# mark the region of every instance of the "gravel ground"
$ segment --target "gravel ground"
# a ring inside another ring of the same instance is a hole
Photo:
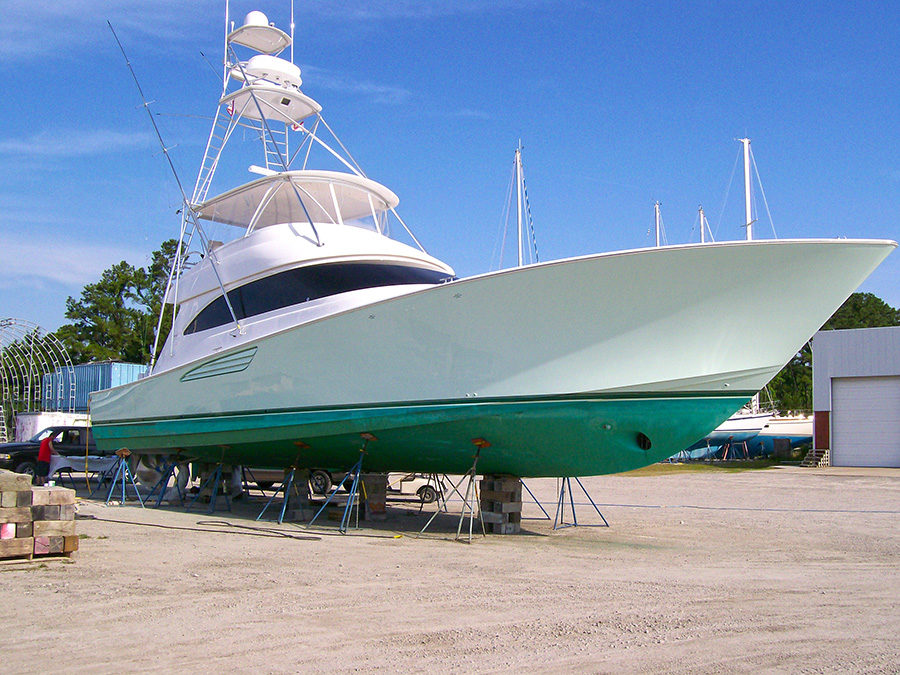
[[[383,671],[396,672],[506,672],[526,668],[543,672],[898,672],[900,641],[900,470],[774,468],[769,470],[641,476],[621,475],[582,479],[611,525],[553,530],[547,520],[525,520],[523,535],[478,537],[470,545],[453,541],[458,516],[440,515],[424,536],[415,536],[435,507],[419,514],[413,504],[392,503],[387,521],[340,536],[331,523],[317,528],[255,521],[261,502],[237,503],[233,512],[108,506],[86,499],[79,502],[80,549],[72,559],[0,565],[0,669],[4,672],[133,672],[213,669],[243,672]],[[553,516],[556,480],[526,481]],[[584,496],[576,493],[580,524],[600,523]],[[542,515],[526,496],[525,516]]]

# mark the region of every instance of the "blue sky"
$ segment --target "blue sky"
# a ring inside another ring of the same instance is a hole
[[[559,2],[544,0],[431,2],[350,0],[297,4],[295,60],[303,70],[304,91],[322,104],[326,118],[368,173],[400,195],[400,212],[427,249],[466,276],[491,269],[516,143],[522,138],[527,180],[541,260],[652,245],[653,202],[660,200],[669,243],[697,241],[696,208],[702,203],[718,240],[743,238],[740,166],[725,200],[742,136],[749,136],[778,237],[900,237],[900,201],[900,96],[896,87],[900,48],[900,10],[890,3],[698,2]],[[106,22],[111,20],[124,44],[184,182],[192,186],[221,84],[201,53],[215,64],[221,60],[224,2],[0,0],[4,28],[0,54],[6,76],[0,118],[0,315],[28,319],[52,329],[64,322],[65,299],[120,259],[142,265],[162,240],[177,233],[180,197]],[[862,287],[900,307],[900,253],[894,253]],[[233,19],[258,8],[287,30],[290,4],[287,0],[232,1]],[[760,237],[774,236],[757,190]],[[758,289],[778,297],[790,290],[770,288],[761,269]]]

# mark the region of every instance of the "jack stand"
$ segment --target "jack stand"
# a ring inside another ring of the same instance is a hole
[[[469,475],[468,472],[460,478],[458,482],[454,483],[445,473],[443,477],[450,486],[450,493],[455,492],[463,502],[463,510],[467,505],[467,498],[460,492],[459,488]],[[442,511],[446,513],[449,509],[447,503],[447,493],[442,493],[443,508],[439,507],[418,534],[423,534],[438,514]]]
[[[436,493],[436,497],[435,501],[439,511],[448,512],[446,497],[444,493],[445,486],[443,480],[439,478],[436,473],[431,473],[427,475],[427,480],[426,485],[433,485]],[[419,513],[422,512],[425,504],[425,500],[420,500],[419,509]],[[443,477],[449,481],[445,475]]]
[[[142,508],[144,508],[144,503],[136,484],[132,473],[128,464],[128,458],[131,453],[128,449],[122,448],[115,453],[119,458],[116,472],[111,484],[106,503],[107,506],[112,498],[112,494],[117,485],[121,475],[121,485],[122,497],[120,505],[124,505],[126,498],[126,490],[127,480],[129,478]]]
[[[101,491],[102,489],[107,483],[112,484],[112,479],[118,467],[118,462],[117,462],[101,473],[98,478],[97,486],[93,488],[88,498],[93,498],[96,493]],[[90,487],[90,479],[88,479],[88,484]]]
[[[562,480],[553,527],[554,530],[570,527],[578,527],[573,495],[571,484],[571,478],[565,476]],[[589,500],[594,509],[603,520],[603,524],[587,524],[581,525],[587,527],[609,527],[608,523],[578,477],[574,477],[576,481]],[[565,500],[566,492],[568,492],[572,515],[573,523],[565,523]]]
[[[175,485],[182,506],[184,506],[184,494],[178,481],[175,471],[177,467],[177,461],[173,460],[165,465],[161,471],[162,475],[150,492],[147,497],[148,503],[159,488],[159,494],[156,504],[157,509],[159,507],[167,491],[169,478],[175,478]]]
[[[191,501],[187,507],[188,512],[192,508],[203,492],[204,488],[212,482],[212,491],[210,497],[210,506],[208,512],[211,515],[215,510],[218,497],[218,492],[222,479],[222,462],[217,464],[215,472],[201,484],[198,492]],[[223,493],[228,510],[231,511],[231,505],[226,489]]]
[[[342,534],[346,534],[348,528],[353,506],[356,506],[356,516],[355,527],[358,528],[359,516],[359,495],[358,491],[360,484],[361,469],[368,442],[377,439],[374,435],[362,432],[361,436],[364,440],[359,459],[352,469],[346,474],[338,486],[333,490],[319,510],[308,523],[306,527],[310,527],[344,486],[348,479],[352,476],[352,480],[339,530]],[[367,498],[364,483],[363,486],[363,499]]]
[[[473,460],[473,465],[463,477],[454,485],[451,481],[452,490],[458,494],[463,500],[463,505],[461,511],[455,540],[460,540],[463,522],[466,516],[467,508],[469,517],[469,531],[467,544],[472,542],[475,513],[475,506],[479,499],[477,485],[475,479],[477,472],[477,464],[482,448],[490,447],[490,443],[482,438],[476,438],[471,441],[477,448]],[[438,508],[418,534],[423,534],[440,511]],[[479,504],[478,511],[478,517],[482,529],[482,533],[486,538],[486,531]],[[459,486],[468,478],[467,489],[464,497],[459,491]],[[444,502],[446,508],[446,496]]]
[[[262,487],[260,487],[251,469],[242,465],[241,469],[242,473],[241,475],[242,479],[242,490],[244,493],[249,495],[249,489],[250,491],[249,483],[252,482],[257,485],[257,487],[264,495],[265,491]],[[248,476],[249,475],[250,479],[248,482]]]
[[[530,489],[522,479],[519,480],[522,486],[528,493],[532,499],[539,507],[544,514],[545,518],[535,517],[528,517],[522,516],[523,519],[547,520],[551,520],[549,515],[542,505],[534,495]]]
[[[283,492],[283,501],[281,511],[277,520],[278,524],[282,524],[290,499],[291,491],[294,483],[295,473],[299,467],[292,465],[289,472],[281,484],[270,498],[256,519],[258,521],[262,518],[266,511],[280,492]],[[308,490],[308,482],[307,484],[307,492]]]

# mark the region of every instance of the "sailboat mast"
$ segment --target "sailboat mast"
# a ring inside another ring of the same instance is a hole
[[[656,243],[656,247],[660,247],[660,223],[661,219],[660,214],[660,204],[657,200],[654,207],[655,219],[655,227]]]
[[[521,139],[515,153],[516,180],[517,186],[517,223],[518,257],[518,266],[523,266],[523,209],[522,186],[522,178]]]
[[[750,138],[739,139],[743,146],[744,172],[745,206],[745,214],[746,240],[752,240],[752,227],[750,175]]]

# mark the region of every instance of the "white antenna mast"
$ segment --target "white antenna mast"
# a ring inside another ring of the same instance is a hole
[[[661,230],[660,223],[661,219],[660,210],[660,202],[657,200],[654,207],[655,223],[656,247],[660,247],[660,234]]]
[[[291,0],[291,12],[290,27],[291,49],[291,63],[294,63],[294,35],[295,31],[294,8],[294,0]]]
[[[229,8],[229,0],[226,0],[225,5],[225,15],[224,36],[225,52],[223,58],[223,92],[226,90],[228,82],[228,55],[227,50],[229,30],[229,19],[230,15]]]
[[[518,249],[518,265],[520,268],[523,264],[523,209],[522,186],[522,167],[521,152],[522,146],[520,138],[519,143],[515,153],[516,180],[517,186],[517,227]]]
[[[750,138],[737,139],[743,144],[744,174],[745,204],[745,216],[746,238],[748,241],[753,239],[752,234],[752,227],[753,223],[751,209],[751,189],[750,156]]]
[[[705,228],[704,221],[705,217],[704,212],[702,205],[699,208],[699,221],[701,237],[701,243],[705,243]]]

